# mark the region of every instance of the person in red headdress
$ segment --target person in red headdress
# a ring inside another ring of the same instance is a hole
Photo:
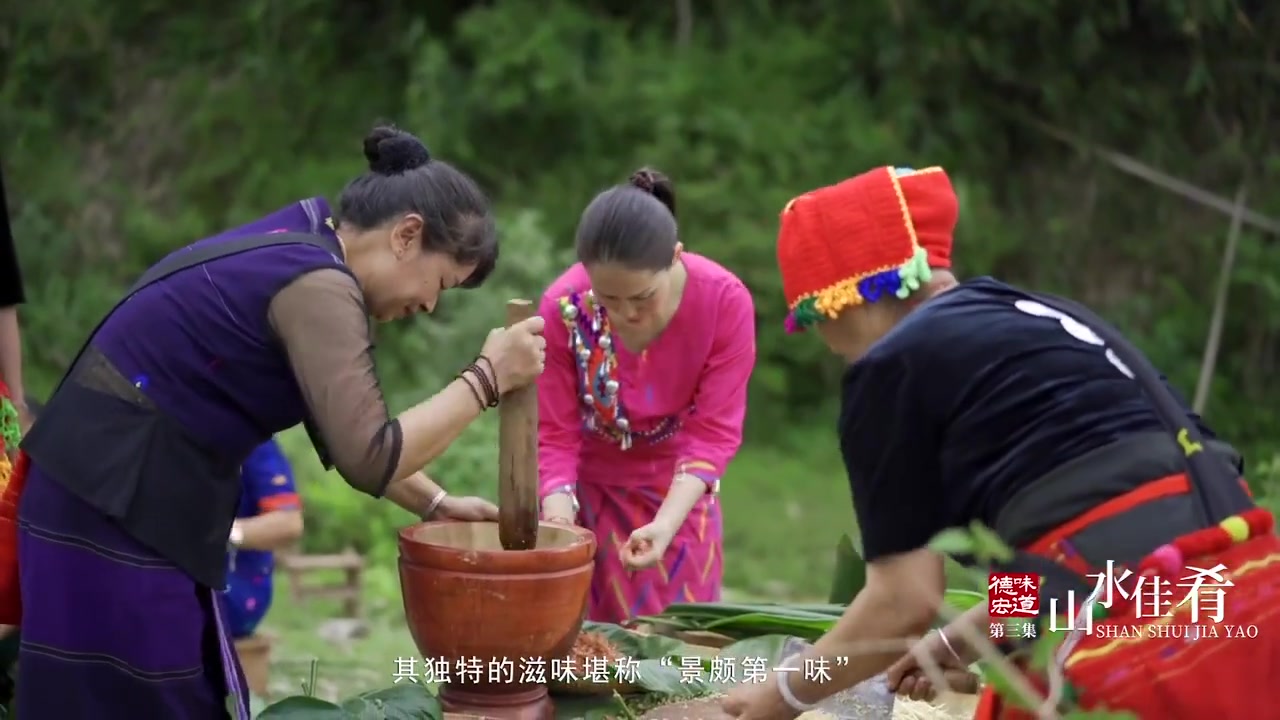
[[[832,678],[820,683],[808,673],[778,673],[775,681],[736,690],[723,703],[729,715],[756,720],[793,718],[823,698],[887,671],[890,686],[902,694],[927,697],[932,689],[921,665],[967,668],[989,636],[1026,672],[1038,698],[1004,698],[988,688],[977,710],[979,718],[1031,718],[1039,715],[1017,705],[1070,706],[1134,711],[1142,718],[1261,718],[1256,697],[1280,669],[1280,549],[1271,516],[1249,498],[1240,455],[1218,438],[1123,336],[1083,306],[984,277],[959,282],[949,269],[958,202],[944,170],[882,167],[792,199],[782,212],[777,252],[792,332],[813,327],[832,351],[850,363],[843,381],[840,438],[868,567],[865,585],[833,630],[793,662],[795,667],[826,667]],[[928,547],[939,532],[976,523],[990,527],[1014,551],[992,571],[1020,572],[1034,588],[1002,606],[992,599],[924,637],[906,657],[890,641],[925,634],[940,612],[944,588],[943,556]],[[1028,645],[1047,634],[1064,643],[1046,668],[1027,665]],[[890,645],[883,653],[859,650],[876,641]],[[1050,694],[1042,673],[1059,680]]]

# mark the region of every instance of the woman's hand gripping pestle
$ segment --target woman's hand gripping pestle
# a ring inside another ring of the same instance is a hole
[[[490,332],[480,353],[492,363],[498,390],[502,394],[525,387],[536,380],[545,368],[546,341],[543,336],[544,318],[535,314],[505,328],[494,329]]]

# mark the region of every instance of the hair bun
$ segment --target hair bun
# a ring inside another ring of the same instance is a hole
[[[630,184],[638,188],[647,192],[652,192],[656,180],[654,171],[644,168],[633,173],[629,180]]]
[[[634,172],[629,179],[629,184],[653,196],[658,200],[675,216],[676,212],[675,192],[671,180],[663,173],[653,168],[645,167]]]
[[[415,136],[391,126],[377,126],[364,138],[363,149],[371,172],[382,175],[397,175],[428,164],[432,159],[426,146]]]

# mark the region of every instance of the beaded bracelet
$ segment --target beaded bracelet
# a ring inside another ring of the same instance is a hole
[[[496,398],[500,398],[501,390],[497,383],[498,376],[491,360],[485,354],[480,354],[475,361],[478,362],[483,361],[488,368],[489,375],[485,378],[492,377],[493,395]],[[495,398],[495,405],[497,401]]]
[[[479,367],[478,362],[472,362],[463,369],[457,377],[464,380],[467,384],[480,407],[482,412],[488,408],[497,407],[499,403],[499,395],[495,381]],[[482,354],[477,360],[483,360],[490,368],[492,373],[492,363]],[[466,377],[468,373],[475,377],[475,384],[470,378]],[[480,385],[480,389],[476,388],[476,383]]]
[[[482,413],[487,409],[486,404],[479,391],[467,376],[467,372],[468,368],[459,373],[456,378],[462,380],[471,391]]]
[[[482,405],[487,408],[491,406],[491,402],[494,396],[492,387],[483,371],[474,362],[465,367],[462,373],[470,373],[475,379],[480,386],[483,392]]]
[[[497,407],[500,397],[496,381],[496,374],[493,369],[492,363],[485,355],[480,355],[477,359],[468,365],[463,372],[470,371],[474,373],[485,391],[487,407]],[[485,373],[479,366],[478,361],[484,361],[489,367],[490,373]]]

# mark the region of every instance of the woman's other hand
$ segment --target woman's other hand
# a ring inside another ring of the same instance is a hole
[[[975,679],[966,666],[953,652],[944,640],[941,632],[935,630],[919,640],[909,652],[891,666],[887,672],[889,688],[899,695],[916,700],[931,701],[940,691],[973,692],[976,687]],[[919,659],[920,655],[931,658],[941,672],[949,687],[938,688],[926,673]]]
[[[545,367],[546,341],[542,334],[545,322],[541,316],[534,316],[509,327],[491,330],[481,352],[492,364],[498,391],[502,393],[528,385],[540,375]]]
[[[621,551],[621,561],[628,570],[636,570],[651,567],[661,561],[674,535],[674,530],[656,522],[646,525],[634,531]]]
[[[433,515],[439,518],[444,518],[462,521],[498,521],[499,508],[493,503],[483,498],[471,496],[459,497],[449,495],[441,502],[439,507]]]

